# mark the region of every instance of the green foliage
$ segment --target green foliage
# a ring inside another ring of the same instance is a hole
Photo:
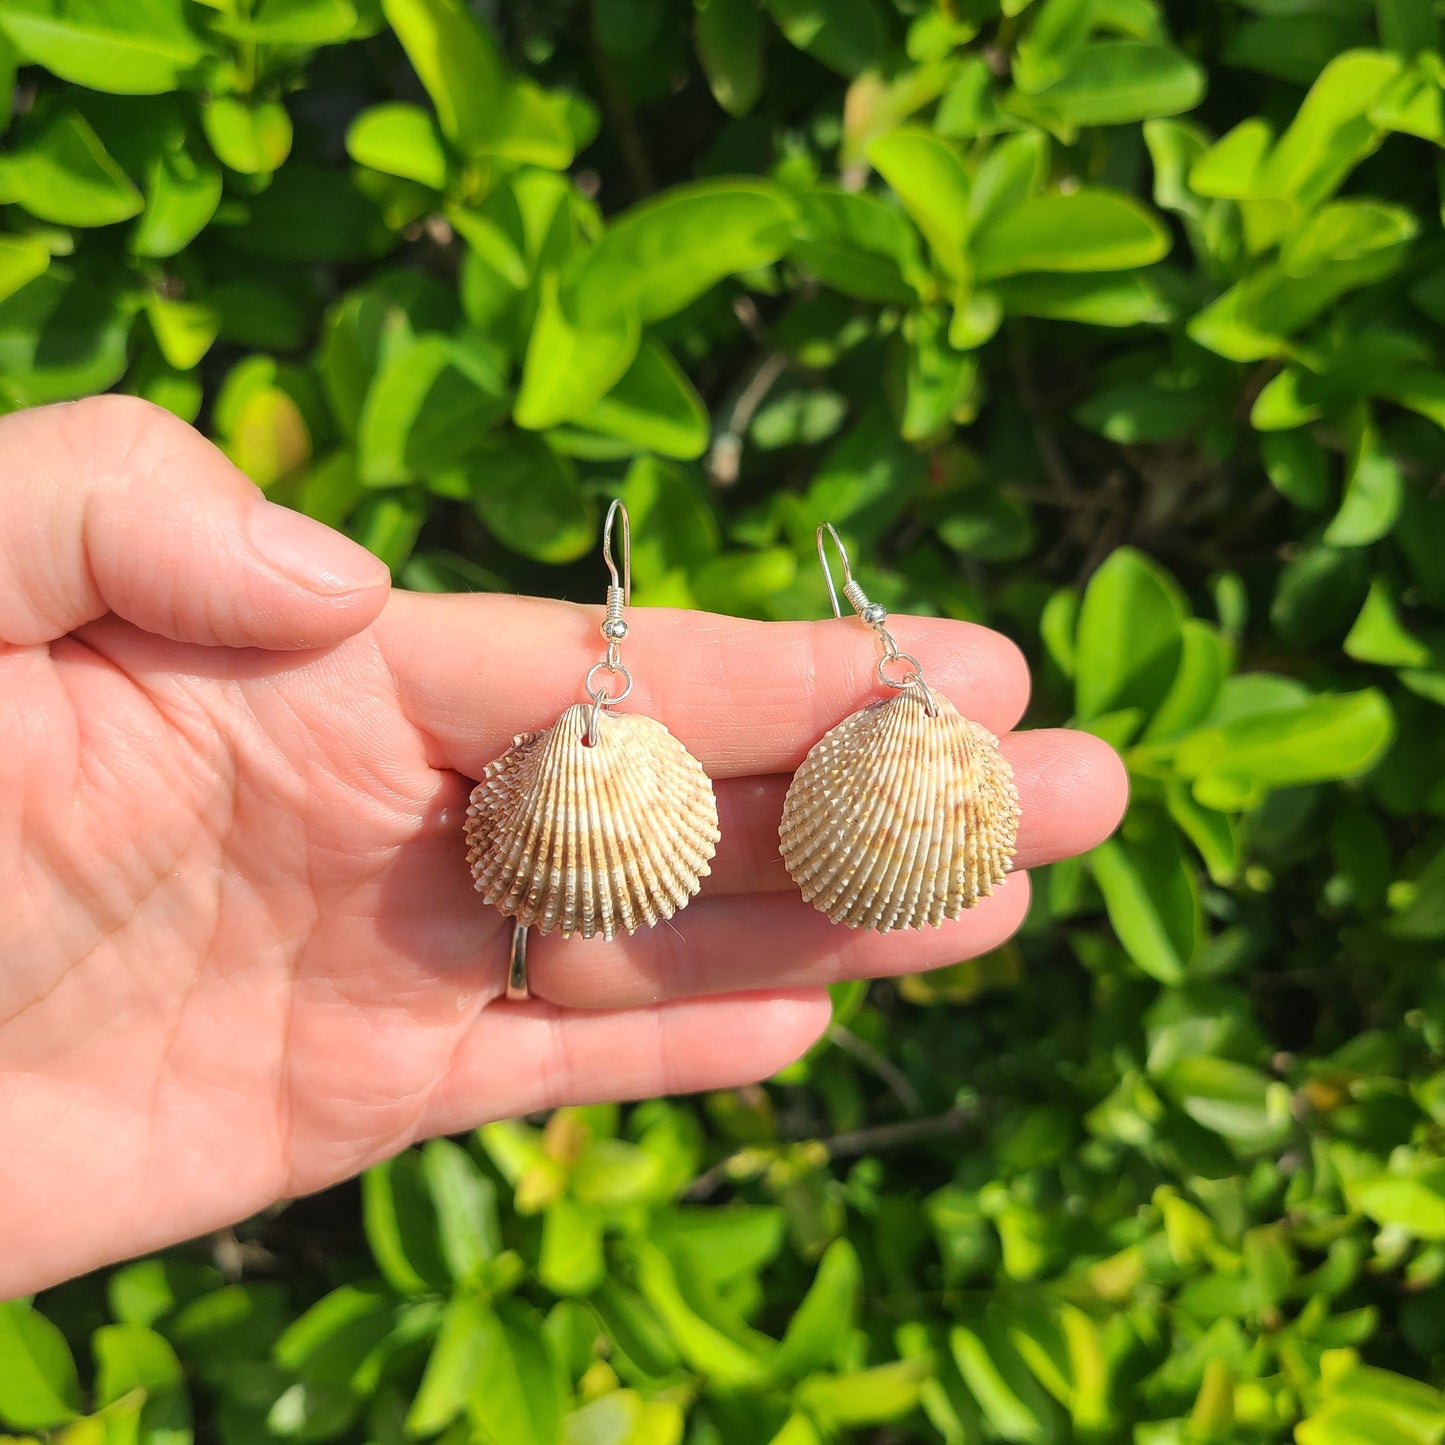
[[[329,1197],[247,1225],[223,1272],[195,1246],[0,1308],[0,1425],[63,1445],[442,1440],[445,1445],[813,1445],[843,1439],[1167,1444],[1438,1445],[1445,1437],[1445,750],[1444,252],[1439,241],[1445,74],[1438,17],[1425,0],[1161,6],[1156,0],[694,0],[472,6],[460,0],[0,0],[0,128],[0,408],[124,388],[201,424],[269,494],[358,536],[412,588],[545,591],[594,600],[598,501],[621,493],[633,511],[636,600],[781,618],[821,613],[812,528],[838,524],[890,608],[980,620],[1016,637],[1036,666],[1035,722],[1080,725],[1124,751],[1134,795],[1123,829],[1093,855],[1038,871],[1032,917],[1017,944],[927,977],[840,989],[832,1039],[766,1089],[498,1125],[412,1151]]]

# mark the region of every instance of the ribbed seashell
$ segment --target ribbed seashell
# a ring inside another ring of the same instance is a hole
[[[780,833],[782,858],[805,898],[836,923],[876,929],[916,928],[956,918],[1005,879],[1015,852],[1020,809],[1012,772],[991,732],[964,717],[935,691],[936,715],[930,716],[921,691],[909,686],[890,699],[861,709],[827,732],[804,759],[786,794]]]
[[[660,722],[635,714],[601,715],[594,746],[585,745],[591,707],[579,704],[568,708],[551,728],[518,736],[509,751],[488,766],[472,793],[465,824],[475,888],[504,914],[543,933],[615,936],[670,917],[698,892],[720,837],[714,792],[700,764]]]

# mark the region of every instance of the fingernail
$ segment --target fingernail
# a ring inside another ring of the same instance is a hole
[[[376,587],[387,581],[390,575],[385,565],[367,550],[326,525],[286,507],[264,500],[257,502],[249,522],[250,539],[264,558],[289,578],[317,594],[334,595]]]

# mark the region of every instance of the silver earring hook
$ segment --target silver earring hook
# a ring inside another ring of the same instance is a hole
[[[602,543],[603,557],[611,578],[606,594],[606,611],[600,630],[607,644],[605,659],[589,669],[584,680],[584,689],[592,703],[586,737],[589,745],[595,744],[602,710],[622,702],[632,692],[633,682],[630,673],[620,658],[620,648],[630,629],[622,613],[630,603],[630,521],[626,507],[620,498],[612,500],[605,518]],[[619,515],[621,520],[621,571],[614,559],[612,544],[614,524]],[[598,680],[603,672],[622,679],[621,690],[609,694]]]
[[[886,625],[887,611],[884,605],[870,601],[861,585],[853,577],[846,548],[833,525],[825,521],[816,530],[817,548],[835,616],[841,619],[842,613],[825,548],[825,533],[832,538],[842,565],[844,578],[843,594],[859,617],[875,631],[882,646],[882,654],[877,665],[877,676],[883,684],[896,690],[915,689],[930,716],[937,716],[937,704],[923,677],[921,664],[913,655],[901,651]],[[895,662],[907,669],[900,678],[892,677],[887,669]]]
[[[817,528],[816,537],[818,554],[824,573],[835,617],[842,618],[842,613],[826,553],[824,536],[825,532],[832,538],[842,565],[844,578],[843,595],[860,617],[871,626],[880,627],[887,615],[885,607],[869,600],[861,585],[853,577],[847,551],[838,533],[831,523],[824,522]]]
[[[618,498],[611,502],[605,519],[602,544],[604,560],[610,573],[613,588],[621,588],[623,595],[623,605],[630,606],[630,520],[625,504]],[[622,559],[621,576],[613,557],[612,540],[614,521],[620,514],[621,521],[622,543]]]
[[[823,570],[835,618],[841,618],[842,614],[829,563],[826,553],[824,536],[825,532],[831,537],[836,547],[842,565],[846,588],[852,581],[851,567],[844,544],[832,524],[825,522],[817,528],[816,541],[819,560]]]

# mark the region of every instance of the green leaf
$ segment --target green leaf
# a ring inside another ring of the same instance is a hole
[[[244,43],[272,45],[322,45],[347,38],[357,26],[357,14],[349,0],[261,0],[241,14],[223,14],[215,26],[219,32]]]
[[[27,61],[38,63],[63,80],[93,89],[119,94],[160,94],[178,89],[207,53],[204,44],[186,22],[182,9],[169,0],[7,0],[0,12],[0,25]]]
[[[397,1299],[383,1284],[345,1284],[327,1294],[289,1324],[277,1340],[272,1352],[274,1361],[299,1376],[304,1385],[343,1387],[360,1395],[373,1385],[380,1365],[377,1353],[397,1325]]]
[[[1207,413],[1210,400],[1196,389],[1181,389],[1176,385],[1162,385],[1152,381],[1127,383],[1107,387],[1093,395],[1076,410],[1075,416],[1084,425],[1113,441],[1128,444],[1179,439],[1195,431]]]
[[[1110,41],[1091,44],[1076,55],[1058,81],[1021,99],[1005,101],[1006,107],[1067,133],[1079,127],[1115,125],[1180,114],[1194,109],[1206,91],[1206,72],[1171,45],[1130,41]]]
[[[1022,132],[998,141],[978,165],[968,200],[969,226],[976,228],[993,216],[1001,214],[1040,192],[1047,179],[1050,156],[1048,138],[1038,132]]]
[[[1367,598],[1342,645],[1345,653],[1356,660],[1391,667],[1422,668],[1431,666],[1436,661],[1432,649],[1407,629],[1396,612],[1389,586],[1377,577],[1371,584]]]
[[[215,404],[214,426],[224,451],[258,486],[269,487],[304,466],[311,456],[312,439],[308,422],[297,396],[305,397],[296,383],[297,373],[285,376],[273,358],[254,355],[231,368]]]
[[[888,25],[876,0],[763,0],[765,7],[789,42],[812,55],[824,65],[847,77],[854,77],[879,64],[883,59],[888,41]]]
[[[387,1282],[402,1295],[417,1295],[446,1290],[450,1284],[450,1272],[443,1257],[435,1209],[424,1174],[420,1153],[410,1150],[367,1171],[362,1177],[363,1224],[370,1249]]]
[[[566,95],[548,93],[526,78],[517,78],[508,88],[489,132],[475,141],[470,149],[477,155],[502,158],[513,162],[564,170],[573,160],[575,149]]]
[[[1283,271],[1293,276],[1303,276],[1320,269],[1330,262],[1355,260],[1377,251],[1402,244],[1418,232],[1418,223],[1412,213],[1403,208],[1374,201],[1352,199],[1327,203],[1283,239],[1280,254]]]
[[[820,185],[796,197],[799,216],[798,234],[791,248],[792,257],[826,285],[861,300],[909,303],[917,300],[913,282],[922,272],[919,240],[905,216],[895,207],[867,193],[855,193]]]
[[[694,1275],[719,1285],[743,1275],[754,1275],[776,1257],[783,1243],[785,1219],[779,1208],[732,1204],[702,1208],[675,1208],[654,1216],[649,1235],[670,1257],[683,1262]]]
[[[353,121],[346,135],[347,153],[358,163],[388,174],[413,180],[434,190],[442,190],[447,182],[448,162],[443,142],[434,117],[419,107],[405,102],[385,102],[368,108]]]
[[[1401,68],[1396,57],[1360,49],[1336,57],[1318,77],[1289,127],[1275,146],[1263,176],[1272,194],[1294,198],[1308,208],[1319,204],[1334,191],[1362,157],[1370,153],[1379,144],[1380,134],[1367,116],[1372,104]]]
[[[553,450],[542,438],[526,433],[511,433],[488,439],[469,453],[459,468],[445,479],[449,494],[455,488],[468,497],[479,519],[504,545],[525,556],[552,563],[571,562],[589,553],[595,544],[596,513],[581,489],[573,464]]]
[[[284,1287],[275,1281],[255,1284],[226,1286],[203,1293],[184,1304],[165,1324],[165,1334],[176,1349],[190,1375],[212,1383],[229,1376],[239,1362],[258,1362],[267,1356],[290,1315]]]
[[[1087,40],[1093,21],[1094,0],[1045,0],[1031,9],[1031,21],[1027,33],[1019,42],[1012,58],[1012,73],[1015,84],[1023,91],[1032,93],[1046,89],[1059,79]]]
[[[633,1390],[613,1390],[569,1415],[564,1419],[561,1445],[681,1445],[685,1423],[682,1404],[671,1400],[646,1400]]]
[[[640,1295],[609,1275],[588,1302],[611,1341],[635,1368],[646,1376],[663,1377],[680,1366],[681,1357],[666,1324]]]
[[[1153,199],[1158,207],[1189,217],[1198,217],[1202,210],[1200,198],[1192,189],[1188,179],[1191,168],[1209,148],[1208,134],[1193,122],[1163,119],[1145,122],[1142,131],[1154,170]]]
[[[538,1278],[547,1289],[560,1296],[585,1296],[591,1294],[605,1278],[607,1271],[600,1218],[594,1210],[564,1195],[549,1205],[543,1216],[541,1245],[538,1266]]]
[[[620,382],[638,357],[642,332],[635,313],[621,313],[591,327],[573,325],[559,296],[554,277],[543,280],[541,298],[529,341],[513,412],[514,423],[529,430],[541,430],[583,416]]]
[[[672,1343],[691,1368],[709,1377],[721,1388],[747,1388],[760,1386],[769,1376],[770,1361],[757,1351],[745,1347],[699,1314],[684,1296],[673,1265],[662,1252],[642,1239],[631,1243],[637,1263],[639,1288],[669,1333]]]
[[[1297,506],[1318,511],[1328,505],[1331,497],[1331,482],[1326,454],[1314,437],[1305,428],[1273,432],[1261,438],[1261,455],[1267,475],[1278,491]]]
[[[481,1342],[467,1400],[467,1412],[474,1427],[497,1445],[556,1445],[571,1392],[565,1368],[536,1311],[516,1299],[507,1299],[479,1323]]]
[[[1200,855],[1213,882],[1227,887],[1235,882],[1239,871],[1240,855],[1239,830],[1228,814],[1202,806],[1187,786],[1182,784],[1170,784],[1165,790],[1165,804],[1170,817]]]
[[[1261,198],[1272,194],[1263,178],[1264,168],[1274,140],[1274,131],[1263,118],[1251,117],[1237,125],[1196,158],[1187,175],[1188,185],[1200,195],[1234,199]]]
[[[13,395],[16,404],[38,405],[107,390],[122,378],[126,365],[126,341],[135,304],[131,298],[65,274],[54,266],[0,303],[0,396]]]
[[[0,235],[0,301],[2,301],[45,272],[50,264],[50,252],[44,242],[35,238]]]
[[[216,338],[219,328],[219,317],[213,307],[204,303],[172,300],[153,292],[146,295],[145,306],[158,346],[167,363],[177,370],[184,371],[196,366],[209,350]]]
[[[1445,1414],[1445,1400],[1440,1391],[1420,1381],[1384,1370],[1360,1365],[1353,1350],[1328,1351],[1322,1359],[1323,1395],[1308,1419],[1301,1422],[1296,1431],[1297,1445],[1437,1445],[1441,1437],[1440,1423]]]
[[[644,1203],[654,1198],[662,1180],[660,1162],[655,1155],[626,1140],[599,1137],[588,1144],[576,1161],[572,1174],[572,1190],[578,1200],[603,1208],[619,1208]]]
[[[91,1337],[96,1361],[96,1405],[110,1407],[137,1391],[145,1392],[138,1419],[139,1437],[149,1445],[189,1445],[192,1439],[191,1414],[182,1368],[170,1344],[160,1335],[139,1324],[102,1325]]]
[[[1195,782],[1195,795],[1206,805],[1235,810],[1270,789],[1350,777],[1368,770],[1383,754],[1394,734],[1394,716],[1384,697],[1373,689],[1348,694],[1316,696],[1293,707],[1245,715],[1193,732],[1179,744],[1173,762],[1179,773]]]
[[[784,253],[791,237],[794,215],[780,192],[759,181],[721,180],[678,186],[615,217],[597,244],[583,256],[571,279],[569,298],[577,322],[592,327],[634,310],[645,323],[674,314],[728,275],[770,264]]]
[[[495,1186],[489,1177],[483,1174],[466,1150],[446,1139],[431,1139],[421,1150],[422,1174],[435,1209],[441,1253],[453,1278],[462,1283],[476,1278],[485,1264],[499,1253],[502,1247]]]
[[[211,222],[220,201],[223,183],[221,170],[207,156],[195,154],[187,143],[162,149],[147,168],[142,180],[146,206],[131,236],[131,249],[139,256],[156,258],[172,256],[184,249]]]
[[[997,1330],[957,1325],[949,1333],[950,1350],[960,1373],[994,1430],[1003,1438],[1024,1445],[1044,1445],[1055,1437],[1050,1412],[1054,1407],[1026,1369],[1016,1350]]]
[[[672,356],[658,342],[644,341],[635,359],[612,388],[576,418],[581,426],[672,458],[689,459],[700,456],[707,447],[710,432],[708,415],[700,397]]]
[[[968,353],[955,350],[947,343],[942,318],[935,313],[920,312],[911,317],[902,352],[901,396],[897,409],[900,414],[899,431],[905,440],[915,443],[926,442],[947,430],[972,392],[978,377],[978,362]]]
[[[357,439],[362,479],[371,486],[395,485],[440,475],[456,465],[477,442],[479,434],[504,412],[500,371],[493,356],[450,337],[424,334],[408,345],[392,349],[371,384],[359,419]]]
[[[66,1424],[79,1415],[79,1391],[75,1363],[59,1329],[24,1301],[0,1302],[0,1419],[20,1430],[49,1430]]]
[[[1032,271],[1069,272],[1109,271],[1145,266],[1163,257],[1169,249],[1168,233],[1155,216],[1131,198],[1104,190],[1082,190],[1032,197],[981,228],[974,241],[974,260],[980,281]]]
[[[1245,1065],[1218,1058],[1196,1056],[1179,1059],[1160,1075],[1160,1084],[1190,1117],[1207,1129],[1247,1149],[1262,1150],[1278,1145],[1293,1128],[1289,1087]]]
[[[249,175],[267,175],[281,167],[290,153],[293,133],[290,115],[278,101],[246,99],[237,96],[223,95],[202,102],[202,122],[206,137],[219,160],[234,171]]]
[[[796,1397],[800,1405],[835,1428],[848,1429],[887,1424],[907,1418],[917,1408],[924,1383],[932,1372],[932,1362],[926,1355],[848,1374],[812,1376],[797,1388]]]
[[[792,1413],[774,1436],[768,1441],[768,1445],[826,1445],[825,1437],[807,1414],[801,1413]]]
[[[831,1365],[838,1365],[857,1320],[862,1284],[862,1270],[856,1251],[846,1239],[836,1239],[826,1249],[811,1286],[789,1322],[773,1365],[778,1378],[798,1378]]]
[[[1393,1225],[1420,1239],[1445,1240],[1445,1164],[1437,1162],[1412,1176],[1385,1174],[1355,1184],[1348,1192],[1354,1207],[1382,1225]]]
[[[1211,627],[1190,617],[1181,624],[1181,648],[1178,669],[1168,690],[1146,727],[1143,736],[1144,741],[1158,741],[1176,737],[1201,722],[1212,710],[1233,662],[1232,651],[1222,636]]]
[[[1366,421],[1358,426],[1351,450],[1340,509],[1324,531],[1324,542],[1334,547],[1355,547],[1367,545],[1387,534],[1394,525],[1403,502],[1404,480],[1394,459],[1384,451],[1374,427]]]
[[[1154,810],[1132,812],[1121,835],[1104,841],[1087,858],[1103,898],[1111,926],[1127,952],[1141,970],[1171,987],[1182,982],[1200,941],[1202,926],[1197,889],[1174,826]]]
[[[182,1258],[152,1258],[119,1267],[110,1274],[105,1288],[111,1315],[121,1323],[150,1326],[187,1303],[221,1284],[222,1275],[212,1267]]]
[[[1076,712],[1081,722],[1123,708],[1139,708],[1150,713],[1164,698],[1179,668],[1186,606],[1170,576],[1142,554],[1128,547],[1115,550],[1090,580],[1084,596],[1077,635]]]
[[[923,235],[941,268],[959,278],[967,274],[966,253],[971,182],[960,158],[948,144],[930,132],[916,128],[903,128],[876,139],[868,149],[869,161],[897,195]]]
[[[1175,306],[1164,291],[1159,273],[1144,270],[1078,275],[1044,273],[1003,278],[990,287],[1007,314],[1073,321],[1095,326],[1116,327],[1166,323],[1174,318]]]
[[[19,132],[9,155],[0,155],[0,202],[14,202],[38,218],[66,226],[95,227],[110,225],[139,214],[145,204],[139,191],[105,148],[90,123],[77,111],[64,109]]]
[[[1440,29],[1429,0],[1378,0],[1375,6],[1382,44],[1403,59],[1410,59],[1423,50],[1438,50],[1440,46]]]
[[[394,573],[400,570],[410,557],[428,513],[427,496],[419,488],[367,497],[347,527],[348,534],[384,562]]]
[[[474,1294],[460,1293],[448,1302],[436,1340],[428,1357],[421,1381],[406,1417],[405,1428],[408,1435],[422,1437],[437,1434],[448,1426],[464,1409],[472,1381],[478,1370],[481,1352],[488,1346],[490,1338],[487,1327],[491,1314],[491,1304]]]
[[[381,0],[383,11],[402,44],[433,103],[442,133],[465,150],[479,144],[495,130],[509,85],[493,38],[462,0]]]
[[[720,106],[732,116],[742,116],[751,111],[759,95],[763,79],[763,27],[759,8],[750,0],[698,0],[695,33],[697,52],[712,93]]]

